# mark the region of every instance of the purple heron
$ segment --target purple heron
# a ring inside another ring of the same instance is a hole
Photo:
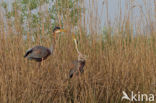
[[[53,43],[50,48],[49,48],[42,46],[36,46],[26,51],[25,55],[23,56],[26,58],[31,59],[29,60],[34,60],[38,62],[42,62],[43,60],[47,59],[47,57],[53,53],[55,47],[55,43],[56,35],[57,34],[61,32],[65,32],[65,30],[64,30],[59,27],[55,27],[53,30],[54,40],[53,38]]]
[[[84,72],[84,67],[86,63],[86,55],[84,55],[81,53],[80,52],[78,49],[77,42],[78,41],[74,38],[75,47],[78,54],[78,59],[77,60],[73,62],[73,68],[70,69],[69,74],[69,78],[71,78],[75,75],[79,75],[79,74]]]

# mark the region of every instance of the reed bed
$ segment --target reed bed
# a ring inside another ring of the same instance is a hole
[[[141,26],[132,24],[133,19],[130,18],[131,14],[125,14],[124,18],[120,18],[121,13],[117,14],[118,19],[117,23],[118,27],[114,25],[109,24],[109,12],[107,18],[106,27],[107,29],[103,32],[99,32],[99,27],[100,19],[90,12],[90,16],[87,20],[84,13],[76,26],[78,31],[74,32],[78,41],[78,47],[81,52],[87,56],[86,64],[84,68],[84,74],[64,82],[68,78],[68,74],[71,67],[72,61],[76,60],[78,55],[77,55],[72,38],[73,31],[71,30],[74,26],[69,19],[68,16],[63,19],[64,27],[67,31],[67,32],[57,36],[56,44],[56,48],[53,54],[44,61],[42,66],[39,67],[37,62],[28,60],[23,57],[27,49],[36,45],[40,45],[50,47],[52,39],[52,26],[48,27],[51,29],[47,34],[45,24],[49,23],[49,16],[40,15],[48,21],[41,20],[41,25],[38,25],[36,31],[35,41],[30,40],[34,32],[29,27],[31,24],[31,17],[28,22],[28,30],[26,33],[28,39],[24,40],[22,35],[23,31],[20,21],[20,16],[16,10],[15,13],[14,25],[11,24],[11,19],[4,18],[4,11],[1,11],[0,20],[0,59],[0,103],[127,103],[130,101],[122,100],[122,91],[125,91],[129,94],[132,90],[136,93],[156,93],[156,35],[155,37],[156,32],[154,29],[150,29],[150,31],[144,32]],[[141,15],[140,19],[146,18],[146,20],[153,21],[150,19],[151,13],[145,17]],[[155,28],[155,22],[148,22],[151,28]],[[108,1],[105,0],[104,4],[106,8],[102,8],[107,10],[108,4],[107,6]],[[94,7],[93,2],[90,0],[90,7]],[[81,1],[81,6],[83,7],[85,1]],[[87,22],[90,26],[85,26]],[[41,35],[46,38],[41,38]],[[135,28],[135,34],[133,28]],[[129,11],[128,7],[126,10]]]

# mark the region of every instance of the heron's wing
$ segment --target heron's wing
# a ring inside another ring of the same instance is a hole
[[[69,72],[69,78],[72,78],[75,73],[75,71],[76,73],[78,69],[77,66],[78,68],[77,64],[78,66],[78,61],[76,60],[77,61],[73,61],[70,68],[71,68]]]
[[[37,46],[33,48],[31,53],[30,56],[32,58],[40,58],[38,59],[42,58],[45,58],[50,55],[50,50],[48,48],[41,46]]]
[[[31,59],[36,61],[38,62],[41,62],[42,60],[42,58],[41,58],[29,57],[30,61]]]
[[[70,68],[69,74],[69,78],[72,78],[74,73],[75,73],[76,70],[73,68],[71,70]]]
[[[24,56],[25,57],[27,57],[31,52],[32,54],[32,48],[27,51],[26,52]]]
[[[79,66],[78,64],[79,68],[78,66],[80,72],[83,73],[84,71],[85,61],[81,62],[83,61],[79,61]]]

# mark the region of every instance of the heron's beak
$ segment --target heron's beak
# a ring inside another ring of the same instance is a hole
[[[66,32],[66,30],[62,29],[58,29],[60,30],[57,30],[53,33],[57,33],[55,34],[62,32]]]
[[[61,32],[68,32],[66,30],[62,29],[58,30]]]

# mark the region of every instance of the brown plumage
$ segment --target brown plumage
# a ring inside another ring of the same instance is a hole
[[[83,73],[84,71],[84,67],[86,63],[86,56],[80,53],[77,46],[77,42],[76,39],[74,39],[75,45],[78,55],[78,59],[77,60],[73,62],[73,67],[70,69],[69,74],[69,78],[71,78],[75,75],[79,75],[79,73]]]
[[[82,59],[79,59],[73,62],[73,68],[70,69],[69,74],[69,78],[72,78],[74,74],[75,75],[79,75],[79,73],[83,73],[84,71],[84,67],[86,62],[84,57],[80,57],[83,55],[79,56],[81,55],[78,56]]]
[[[54,37],[53,42],[53,46],[52,44],[50,48],[49,48],[42,46],[36,46],[30,49],[25,53],[24,57],[30,59],[30,60],[34,60],[38,62],[40,62],[46,59],[47,59],[48,56],[51,55],[54,50],[55,46],[55,43],[56,33],[63,32],[65,31],[62,29],[59,28],[61,27],[55,27],[53,30]]]
[[[41,61],[46,59],[49,55],[52,55],[50,54],[54,51],[52,50],[51,50],[48,48],[41,46],[36,46],[27,51],[25,55],[23,56],[25,57],[29,58],[27,59],[38,61],[36,62],[41,62]]]

